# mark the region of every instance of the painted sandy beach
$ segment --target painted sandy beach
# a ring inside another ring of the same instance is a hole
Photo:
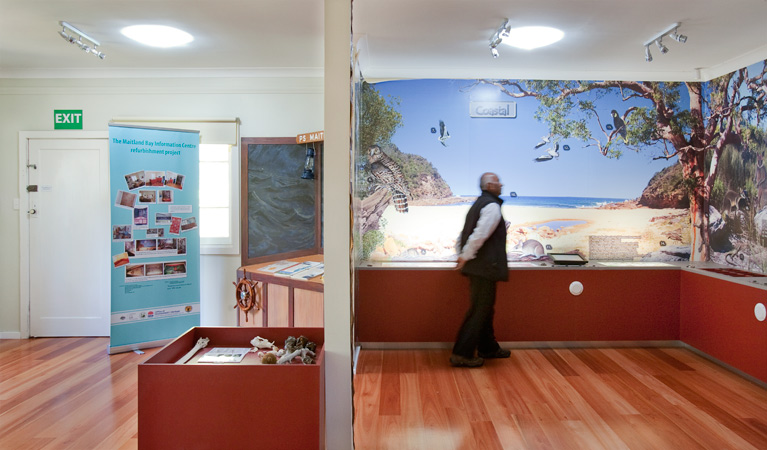
[[[689,246],[689,220],[688,211],[683,209],[656,209],[632,207],[615,209],[609,207],[593,208],[557,208],[504,205],[501,210],[505,219],[510,223],[507,230],[509,260],[537,260],[547,252],[568,252],[577,250],[586,257],[590,257],[589,236],[617,236],[636,237],[636,254],[633,260],[672,260],[660,250]],[[455,246],[457,238],[470,204],[439,206],[412,206],[407,214],[398,213],[390,205],[384,212],[380,222],[384,240],[370,255],[370,259],[375,261],[408,260],[451,260],[456,258]]]

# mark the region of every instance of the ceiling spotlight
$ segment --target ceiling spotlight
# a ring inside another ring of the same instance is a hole
[[[669,49],[662,43],[662,38],[658,38],[655,42],[658,48],[662,54],[666,54],[667,53]]]
[[[682,43],[686,43],[687,39],[687,36],[685,35],[678,34],[678,31],[676,27],[671,33],[669,36],[678,42]]]
[[[649,45],[645,45],[645,58],[646,62],[652,62],[653,59],[650,50]]]
[[[94,47],[90,49],[90,52],[94,54],[96,56],[101,59],[103,59],[105,58],[105,54],[99,51],[98,51],[96,47]]]
[[[682,24],[677,22],[673,24],[663,31],[644,43],[645,49],[645,58],[647,62],[652,62],[652,56],[650,55],[649,46],[655,43],[662,54],[666,54],[670,50],[662,41],[663,37],[668,36],[678,42],[683,43],[687,42],[687,36],[678,33],[678,29]]]
[[[101,44],[96,40],[90,37],[83,32],[64,21],[60,21],[59,23],[62,27],[62,29],[58,34],[72,44],[76,44],[81,49],[87,53],[92,53],[101,59],[104,59],[104,54],[96,50],[96,47]],[[66,33],[69,29],[70,34]],[[89,45],[85,42],[88,42],[92,45]]]

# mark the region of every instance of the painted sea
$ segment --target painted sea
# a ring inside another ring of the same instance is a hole
[[[508,196],[501,196],[505,206],[519,206],[534,207],[557,208],[596,208],[613,203],[620,203],[629,200],[624,198],[606,198],[584,197],[555,197],[533,196],[518,196],[514,197]],[[467,203],[472,203],[475,197],[471,197],[471,200],[467,199]]]

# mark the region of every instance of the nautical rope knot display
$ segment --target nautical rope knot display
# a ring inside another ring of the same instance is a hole
[[[239,308],[245,313],[246,323],[248,320],[248,312],[252,309],[254,314],[261,309],[261,287],[258,282],[250,280],[242,277],[237,283],[233,283],[236,288],[235,294],[236,302],[235,308]]]

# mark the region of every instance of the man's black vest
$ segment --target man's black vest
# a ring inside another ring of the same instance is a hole
[[[464,275],[473,275],[497,281],[508,281],[508,271],[506,249],[506,231],[505,222],[502,216],[496,227],[478,251],[475,258],[466,262],[462,270]],[[465,224],[461,236],[461,250],[476,226],[479,219],[481,209],[487,205],[494,202],[500,206],[503,202],[500,198],[487,191],[483,190],[481,195],[472,206],[467,214]]]

